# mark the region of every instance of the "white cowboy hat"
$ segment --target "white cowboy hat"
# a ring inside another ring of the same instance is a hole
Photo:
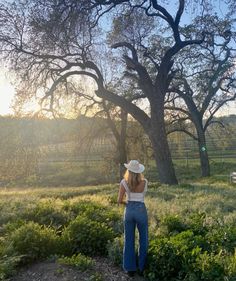
[[[131,160],[128,164],[126,163],[123,165],[130,171],[136,173],[142,173],[145,169],[144,165],[140,164],[137,160]]]

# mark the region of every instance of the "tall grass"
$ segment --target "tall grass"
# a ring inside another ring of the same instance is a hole
[[[236,194],[236,186],[226,181],[218,181],[213,178],[199,180],[191,180],[191,183],[182,184],[175,186],[162,185],[157,183],[150,183],[146,199],[146,203],[149,214],[150,224],[153,228],[157,224],[160,218],[170,214],[173,215],[187,216],[192,212],[205,212],[209,217],[213,216],[225,222],[236,222],[236,206],[235,202]],[[66,205],[71,204],[79,204],[79,202],[84,200],[99,203],[106,206],[110,206],[115,209],[118,213],[122,213],[122,207],[118,208],[115,203],[119,185],[117,184],[109,184],[96,186],[44,188],[37,187],[31,188],[2,188],[0,191],[0,226],[6,223],[20,218],[24,219],[27,214],[38,208],[39,209],[53,207],[54,213],[63,211]]]

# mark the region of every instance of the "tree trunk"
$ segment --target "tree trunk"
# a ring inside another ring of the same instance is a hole
[[[194,103],[193,100],[188,97],[189,96],[184,95],[183,98],[191,114],[191,118],[195,126],[197,132],[198,140],[197,138],[198,144],[199,154],[201,169],[201,173],[202,177],[206,177],[210,176],[210,168],[208,154],[206,146],[205,133],[204,129],[203,128],[203,113],[199,112],[197,107]]]
[[[126,141],[127,133],[126,135],[127,125],[127,112],[121,110],[121,125],[120,138],[118,143],[119,155],[119,172],[120,180],[122,179],[125,171],[124,163],[127,163],[127,156],[126,145]]]
[[[161,183],[174,185],[178,184],[177,178],[176,177],[174,168],[169,148],[167,140],[165,135],[161,135],[160,133],[156,132],[151,132],[150,140],[151,140],[152,145],[154,153],[154,155],[157,167],[159,176],[159,179]]]
[[[179,184],[176,177],[174,168],[170,151],[165,128],[164,115],[164,103],[162,104],[159,100],[155,106],[151,105],[151,128],[148,134],[152,144],[155,159],[159,175],[159,179],[161,183],[174,185]]]
[[[129,103],[123,98],[119,96],[114,94],[100,86],[96,92],[97,96],[98,96],[110,101],[118,106],[123,109],[131,115],[141,124],[149,138],[152,144],[153,149],[160,181],[161,183],[170,184],[178,184],[170,152],[165,128],[164,115],[164,94],[159,93],[154,90],[153,94],[150,93],[148,96],[152,96],[152,99],[150,99],[151,113],[151,117],[148,116],[145,111],[142,110],[131,103]],[[152,91],[153,89],[149,90]]]
[[[206,177],[210,176],[210,168],[208,154],[206,146],[205,134],[202,128],[197,128],[198,140],[198,145],[199,153],[201,168],[201,173],[202,177]]]

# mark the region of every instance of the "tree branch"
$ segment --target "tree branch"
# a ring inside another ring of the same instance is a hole
[[[66,73],[61,76],[55,81],[54,81],[49,90],[45,95],[42,100],[46,100],[45,99],[50,96],[53,97],[53,94],[59,84],[66,81],[67,78],[74,75],[85,75],[90,77],[94,79],[97,84],[98,88],[95,92],[96,93],[98,97],[106,99],[109,101],[122,108],[127,112],[129,113],[144,126],[146,130],[149,128],[150,124],[150,119],[148,115],[142,110],[131,102],[130,102],[123,97],[119,96],[108,90],[104,88],[103,81],[101,78],[96,76],[95,74],[88,71],[83,70],[79,71],[80,70],[74,70],[76,71],[71,71]],[[94,64],[91,65],[89,63],[86,65],[90,65],[94,68]]]
[[[198,141],[198,138],[190,132],[185,129],[179,128],[175,128],[177,129],[172,129],[168,131],[167,132],[168,135],[175,132],[182,132],[188,135],[195,140]]]
[[[138,57],[136,49],[129,43],[125,42],[118,42],[120,43],[113,44],[112,47],[114,48],[125,47],[129,49],[132,53],[132,57],[131,59],[128,55],[124,55],[123,57],[125,61],[126,65],[128,69],[134,70],[138,73],[139,77],[138,82],[140,86],[143,90],[149,99],[153,97],[149,94],[153,92],[153,83],[151,78],[146,68],[138,61]]]
[[[167,110],[179,111],[190,117],[191,115],[188,111],[183,108],[175,106],[165,106],[164,109]]]
[[[216,113],[222,106],[230,101],[236,100],[236,93],[231,97],[229,98],[224,100],[218,104],[218,105],[210,115],[205,124],[203,130],[206,131],[207,127],[210,125],[211,121]]]
[[[180,22],[180,19],[183,13],[184,9],[185,1],[183,0],[179,0],[179,6],[178,10],[176,14],[175,21],[175,25],[178,26]]]
[[[114,49],[121,47],[125,47],[129,49],[132,53],[132,57],[135,62],[138,62],[138,57],[136,49],[129,43],[127,42],[118,42],[120,43],[116,43],[111,46],[111,48],[115,48]]]

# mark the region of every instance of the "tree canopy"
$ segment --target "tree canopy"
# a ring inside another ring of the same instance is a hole
[[[0,31],[1,50],[4,58],[9,62],[10,68],[17,73],[18,87],[18,97],[23,99],[36,96],[42,100],[42,108],[51,110],[55,107],[57,98],[62,92],[68,95],[73,92],[72,87],[76,77],[87,76],[95,87],[88,93],[98,99],[104,99],[120,107],[139,122],[151,141],[158,170],[160,181],[165,183],[176,184],[177,182],[168,144],[165,123],[165,104],[169,94],[181,70],[181,75],[182,82],[190,72],[194,73],[195,63],[188,64],[185,54],[203,48],[200,52],[206,53],[206,45],[215,31],[215,26],[211,24],[210,12],[212,8],[209,1],[201,1],[201,15],[195,23],[193,18],[184,21],[184,16],[189,10],[189,5],[198,5],[198,2],[180,0],[175,2],[150,0],[139,1],[117,0],[78,0],[58,1],[53,0],[45,1],[34,0],[30,1],[17,1],[12,4],[1,4],[0,13],[1,26]],[[221,31],[224,38],[235,38],[235,32],[232,26]],[[177,94],[184,90],[184,83],[179,83]],[[123,91],[124,87],[129,87],[130,91]],[[194,83],[192,78],[191,87],[195,87]],[[235,5],[233,0],[230,5]],[[204,99],[198,95],[200,100]],[[182,71],[179,66],[183,67]]]

